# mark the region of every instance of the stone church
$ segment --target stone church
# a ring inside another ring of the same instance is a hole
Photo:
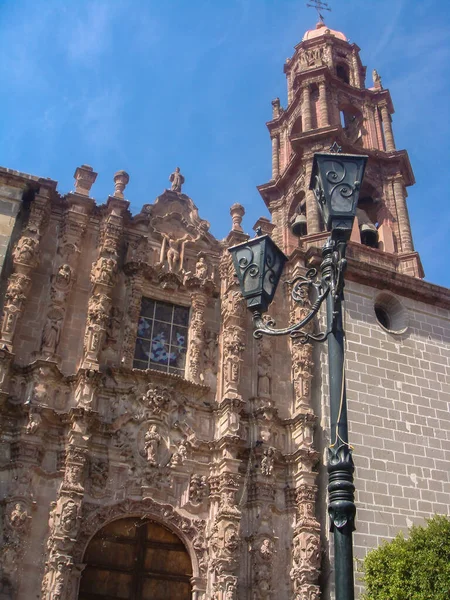
[[[248,239],[242,228],[243,206],[231,206],[230,232],[224,241],[215,239],[187,191],[179,168],[171,174],[169,188],[134,216],[125,197],[129,174],[117,171],[107,202],[96,202],[90,194],[97,175],[90,165],[76,168],[74,192],[60,193],[54,180],[0,168],[1,333],[0,380],[1,600],[144,600],[315,600],[332,598],[332,550],[327,526],[325,451],[328,444],[328,396],[326,347],[283,338],[255,340],[252,322],[238,288],[227,248]],[[369,158],[348,254],[346,290],[347,376],[350,436],[354,449],[357,520],[354,544],[357,559],[395,533],[435,513],[450,513],[450,364],[450,291],[424,281],[420,257],[414,249],[406,199],[414,178],[407,152],[396,148],[392,124],[393,103],[376,70],[369,88],[357,45],[321,23],[306,33],[284,66],[287,82],[287,107],[275,98],[268,127],[272,145],[272,178],[258,188],[272,219],[261,217],[255,225],[271,236],[290,258],[270,312],[280,327],[301,319],[309,307],[291,303],[289,280],[320,262],[320,250],[327,237],[309,183],[314,152],[326,150],[335,142],[349,153],[367,154]],[[312,326],[319,332],[325,323],[323,314]]]

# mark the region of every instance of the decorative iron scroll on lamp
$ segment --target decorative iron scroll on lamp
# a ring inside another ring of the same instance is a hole
[[[345,256],[347,242],[350,238],[361,186],[368,157],[341,153],[341,149],[335,142],[328,153],[315,153],[310,185],[313,191],[330,237],[323,247],[319,276],[316,269],[309,269],[304,276],[299,276],[287,283],[292,284],[292,299],[299,304],[305,296],[304,287],[310,292],[314,289],[312,305],[309,314],[299,322],[278,330],[273,319],[263,320],[262,315],[268,308],[274,297],[285,264],[288,259],[268,235],[259,235],[248,241],[229,248],[242,293],[247,302],[248,309],[252,311],[256,337],[289,335],[306,343],[312,341],[328,341],[330,404],[331,429],[330,434],[331,444],[328,449],[328,481],[330,529],[334,533],[336,600],[354,600],[352,535],[356,510],[354,502],[353,465],[352,454],[348,439],[347,410],[344,367],[344,333],[342,321],[342,307],[345,271],[347,262]],[[327,316],[326,331],[317,333],[306,332],[304,328],[316,315],[325,299]]]

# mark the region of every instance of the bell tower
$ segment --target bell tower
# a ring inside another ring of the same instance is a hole
[[[366,72],[359,55],[360,49],[356,44],[350,43],[343,33],[329,28],[320,21],[314,29],[306,32],[291,58],[287,59],[284,66],[287,82],[287,107],[283,109],[278,98],[272,101],[272,120],[267,123],[272,143],[272,179],[258,188],[272,216],[275,227],[274,237],[287,255],[300,246],[306,250],[312,246],[318,246],[327,237],[313,193],[309,187],[314,152],[326,151],[336,142],[343,152],[369,155],[368,162],[349,248],[349,257],[361,261],[420,278],[424,275],[419,256],[414,250],[406,200],[407,190],[415,182],[407,151],[396,149],[391,116],[394,110],[389,90],[383,88],[380,76],[373,70],[373,86],[365,87]]]

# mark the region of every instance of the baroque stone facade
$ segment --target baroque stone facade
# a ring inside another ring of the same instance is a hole
[[[178,590],[173,596],[198,600],[317,600],[332,595],[326,510],[326,482],[322,456],[328,444],[327,373],[325,348],[282,338],[253,338],[251,318],[239,291],[227,248],[248,239],[242,228],[243,206],[231,206],[231,230],[225,240],[214,239],[191,198],[184,193],[185,179],[178,167],[169,177],[172,186],[133,216],[124,195],[130,177],[122,170],[114,175],[114,193],[100,206],[89,196],[97,175],[87,164],[76,169],[74,191],[61,196],[54,181],[0,169],[0,194],[12,205],[1,281],[0,406],[1,555],[0,598],[20,600],[40,595],[45,600],[74,600],[88,597],[169,598],[166,591],[146,595],[146,586],[157,580]],[[300,321],[310,308],[310,297],[291,302],[288,282],[317,265],[326,236],[309,185],[313,153],[338,143],[344,151],[369,154],[369,163],[348,254],[347,294],[347,371],[351,440],[355,447],[358,519],[355,546],[357,556],[421,517],[449,510],[450,428],[447,413],[449,398],[449,292],[424,281],[419,257],[413,248],[406,204],[406,187],[415,182],[406,152],[396,150],[391,125],[392,102],[377,73],[368,89],[358,47],[322,24],[307,33],[285,65],[288,87],[288,107],[273,100],[273,118],[268,124],[272,145],[272,180],[258,188],[273,219],[260,218],[254,226],[271,235],[290,258],[270,313],[281,325]],[[118,568],[108,547],[115,543],[141,548],[144,556]],[[299,217],[303,227],[300,240],[292,235],[290,225]],[[154,548],[168,560],[159,564]],[[309,331],[323,325],[323,314]]]

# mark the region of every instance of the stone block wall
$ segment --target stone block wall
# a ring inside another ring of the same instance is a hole
[[[377,546],[414,524],[423,524],[427,518],[435,514],[450,514],[450,311],[416,300],[395,296],[401,305],[407,330],[402,333],[390,333],[379,324],[374,309],[380,290],[349,281],[346,290],[347,362],[346,367],[349,433],[356,468],[355,475],[357,515],[354,543],[355,559],[363,559],[368,550]],[[321,426],[317,432],[325,449],[329,425],[326,345],[320,349],[322,363]],[[325,527],[326,513],[326,473],[324,467],[321,476],[322,497],[321,521]],[[327,583],[324,598],[329,598],[334,576],[326,564],[324,573]],[[358,598],[363,588],[357,577]],[[330,535],[324,526],[324,536]]]

